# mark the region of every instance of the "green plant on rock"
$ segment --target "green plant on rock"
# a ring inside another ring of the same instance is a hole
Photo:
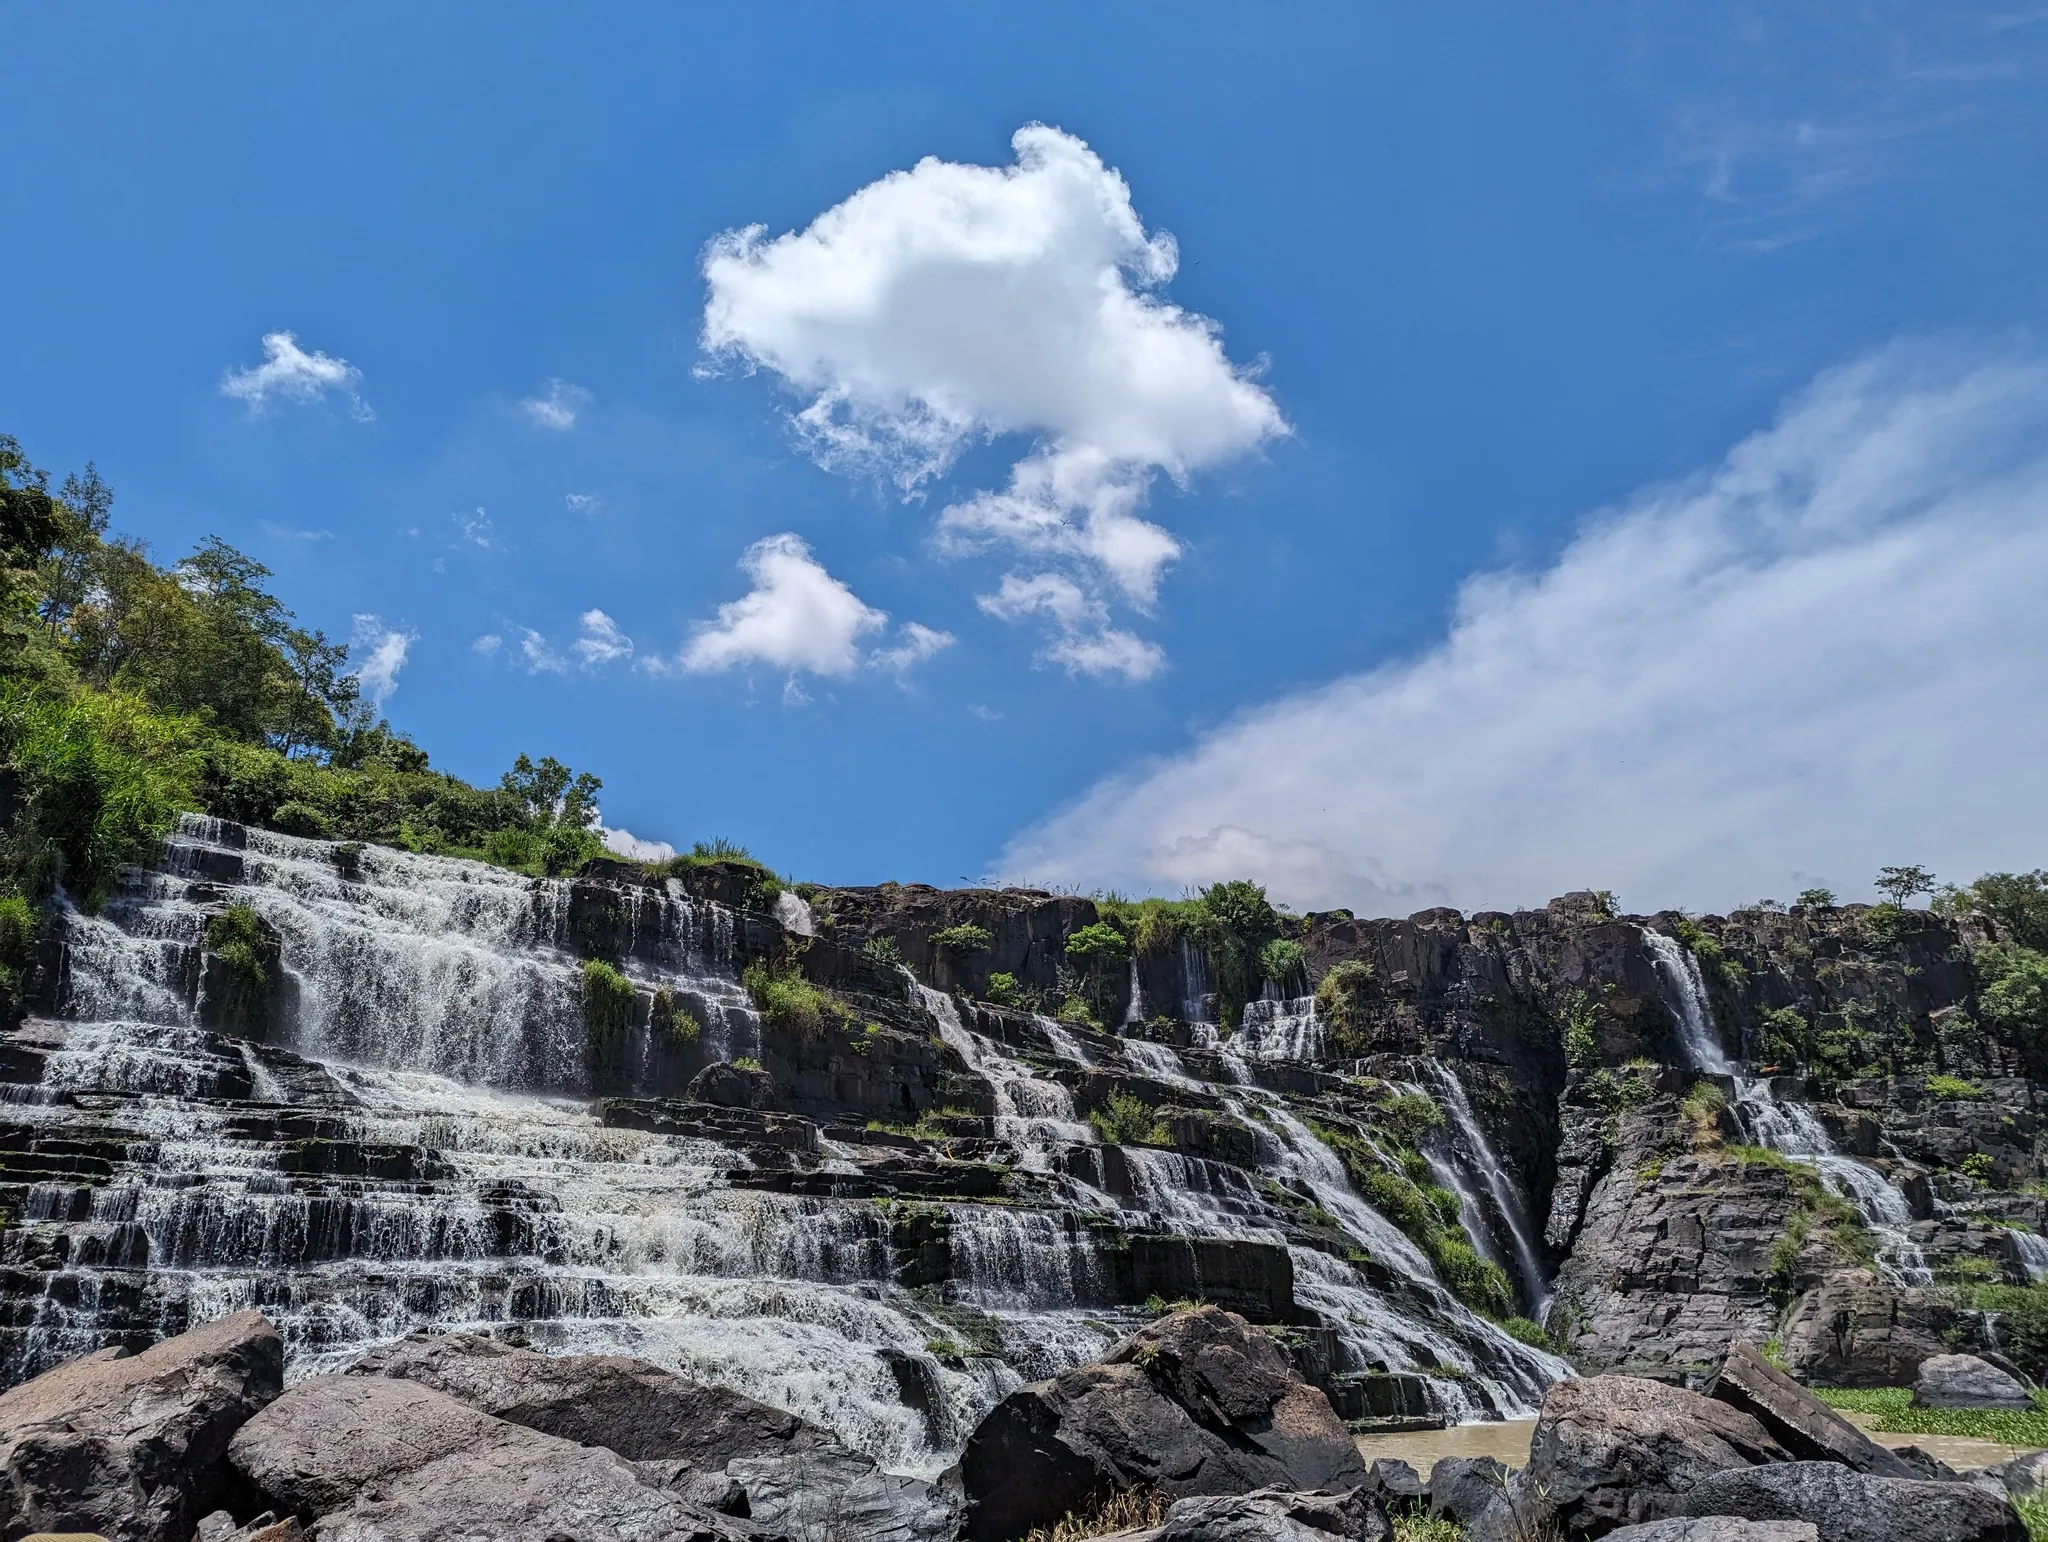
[[[1973,1081],[1946,1074],[1935,1074],[1926,1078],[1925,1087],[1929,1096],[1942,1101],[1969,1101],[1980,1100],[1986,1096],[1984,1087]]]
[[[279,950],[276,936],[248,904],[234,904],[208,919],[205,930],[205,950],[223,966],[224,988],[219,1006],[222,1025],[234,1032],[249,1032],[259,1027],[270,995]]]
[[[988,951],[993,943],[993,935],[987,928],[968,922],[939,929],[931,934],[931,943],[939,950],[963,957]]]
[[[1131,953],[1130,945],[1124,934],[1112,925],[1098,921],[1078,929],[1067,937],[1063,951],[1078,988],[1074,999],[1084,998],[1089,1008],[1091,1022],[1105,1015],[1111,1004],[1112,993],[1121,980]]]
[[[586,959],[581,966],[581,1002],[588,1044],[594,1049],[609,1050],[632,1028],[636,1009],[636,993],[632,984],[619,969],[602,959]]]
[[[793,965],[776,966],[757,960],[743,972],[741,981],[769,1028],[801,1038],[813,1038],[822,1032],[828,1020],[845,1015],[826,991],[804,977]]]
[[[1021,1007],[1024,1002],[1024,993],[1013,973],[998,971],[989,975],[985,989],[985,999],[998,1006],[1012,1008]]]
[[[1975,1183],[1990,1185],[1995,1175],[1995,1163],[1991,1156],[1982,1152],[1974,1152],[1960,1163],[1960,1172]]]
[[[1078,994],[1067,994],[1061,1001],[1054,1015],[1057,1022],[1090,1030],[1099,1030],[1101,1026],[1094,1009],[1084,997]]]
[[[1509,1316],[1499,1320],[1498,1325],[1514,1339],[1533,1348],[1553,1353],[1557,1353],[1557,1347],[1550,1334],[1539,1324],[1525,1317]]]
[[[730,1064],[737,1070],[753,1072],[760,1072],[764,1070],[762,1063],[757,1057],[742,1055],[731,1059]]]
[[[1265,943],[1278,935],[1279,919],[1262,886],[1243,880],[1217,883],[1202,891],[1194,928],[1195,936],[1210,962],[1218,994],[1221,1027],[1231,1033],[1241,1025],[1244,1004],[1258,993],[1258,960]]]
[[[1589,1069],[1598,1066],[1602,1058],[1597,1031],[1602,1012],[1598,1002],[1584,989],[1575,989],[1565,994],[1560,1015],[1564,1026],[1564,1041],[1567,1064],[1576,1068]]]
[[[696,1016],[671,988],[664,986],[654,992],[650,1009],[650,1028],[673,1044],[686,1047],[699,1041],[703,1026]]]
[[[1368,1052],[1370,1020],[1368,997],[1375,976],[1370,962],[1350,958],[1332,966],[1317,984],[1315,994],[1317,1018],[1325,1025],[1329,1049],[1340,1058],[1356,1058]]]
[[[1171,1131],[1153,1105],[1132,1093],[1117,1091],[1111,1093],[1102,1107],[1089,1113],[1088,1120],[1104,1143],[1117,1145],[1166,1146],[1172,1143]]]
[[[18,993],[33,961],[40,928],[40,918],[34,906],[20,895],[0,895],[0,992]]]
[[[1300,975],[1305,966],[1306,955],[1301,943],[1290,938],[1274,938],[1262,947],[1259,957],[1260,970],[1266,979],[1283,986]]]
[[[1932,892],[1936,886],[1935,874],[1923,867],[1915,865],[1881,867],[1873,886],[1886,895],[1894,906],[1903,907],[1909,899],[1918,894]]]
[[[1807,1019],[1795,1009],[1788,1006],[1769,1010],[1762,1014],[1756,1044],[1756,1057],[1765,1064],[1787,1065],[1801,1063],[1809,1058],[1810,1031]]]
[[[1833,909],[1837,903],[1837,897],[1834,891],[1824,886],[1817,886],[1801,890],[1795,897],[1795,905],[1803,909]]]
[[[1444,1125],[1446,1116],[1441,1106],[1427,1094],[1418,1091],[1393,1094],[1374,1102],[1371,1117],[1403,1147],[1418,1148],[1426,1137]]]
[[[886,969],[893,969],[901,966],[902,960],[897,940],[893,935],[876,935],[868,938],[862,945],[863,956],[870,962]]]

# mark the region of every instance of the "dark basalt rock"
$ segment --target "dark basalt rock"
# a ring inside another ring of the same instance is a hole
[[[1806,1521],[1816,1526],[1820,1542],[2023,1542],[2028,1534],[2016,1511],[2002,1495],[1976,1484],[1911,1480],[1858,1473],[1833,1462],[1797,1462],[1710,1475],[1670,1501],[1670,1509],[1679,1514],[1738,1517],[1758,1521]]]
[[[185,1542],[200,1515],[210,1512],[236,1485],[223,1460],[237,1429],[280,1393],[284,1350],[277,1331],[255,1311],[214,1321],[128,1357],[110,1349],[75,1360],[0,1395],[0,1530],[13,1537],[29,1531],[97,1531],[135,1542]]]
[[[1440,1458],[1432,1469],[1428,1492],[1430,1513],[1445,1517],[1467,1526],[1504,1500],[1509,1470],[1494,1457],[1451,1457]]]
[[[1908,1464],[1870,1438],[1779,1369],[1769,1364],[1751,1342],[1733,1343],[1706,1389],[1708,1396],[1752,1416],[1796,1459],[1840,1462],[1857,1471],[1902,1478],[1919,1476]]]
[[[1608,1542],[1818,1542],[1818,1530],[1811,1522],[1778,1520],[1754,1521],[1726,1516],[1676,1517],[1619,1528],[1607,1534]]]
[[[1755,1418],[1728,1405],[1673,1386],[1640,1378],[1604,1376],[1561,1382],[1549,1390],[1534,1433],[1527,1475],[1546,1492],[1565,1528],[1574,1535],[1596,1536],[1619,1525],[1657,1518],[1670,1510],[1669,1501],[1715,1474],[1759,1464],[1790,1461],[1790,1455]]]
[[[730,1109],[766,1109],[775,1107],[773,1078],[759,1067],[743,1067],[719,1061],[706,1067],[692,1079],[686,1092],[686,1099]]]
[[[1948,1352],[1945,1336],[1956,1323],[1955,1307],[1944,1292],[1886,1284],[1868,1269],[1834,1271],[1801,1298],[1787,1318],[1782,1334],[1787,1364],[1793,1375],[1807,1382],[1854,1388],[1910,1385],[1924,1360]]]
[[[999,1542],[1056,1519],[1107,1489],[1154,1487],[1173,1497],[1239,1493],[1271,1485],[1297,1490],[1356,1487],[1370,1478],[1353,1441],[1322,1393],[1301,1380],[1268,1337],[1233,1314],[1208,1306],[1163,1319],[1116,1346],[1104,1360],[1014,1391],[985,1418],[970,1439],[959,1467],[969,1508],[967,1533],[976,1542]]]
[[[2026,1387],[2005,1371],[1979,1357],[1963,1354],[1933,1355],[1919,1365],[1913,1388],[1912,1402],[1916,1406],[1932,1408],[2030,1410],[2035,1407]]]

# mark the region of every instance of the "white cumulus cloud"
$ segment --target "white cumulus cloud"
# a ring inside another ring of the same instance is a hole
[[[598,832],[603,845],[614,854],[632,861],[655,862],[667,861],[677,855],[676,849],[671,843],[640,838],[624,828],[606,827],[600,822]]]
[[[1029,435],[1034,442],[1002,487],[977,493],[940,514],[941,545],[956,549],[1003,545],[1145,610],[1180,543],[1139,513],[1157,474],[1177,480],[1245,455],[1288,429],[1277,406],[1251,375],[1226,357],[1215,324],[1156,295],[1179,265],[1172,237],[1145,231],[1124,180],[1077,137],[1035,123],[1015,133],[1013,166],[984,167],[927,159],[862,188],[801,230],[770,239],[761,226],[724,234],[707,248],[703,346],[713,357],[773,371],[805,400],[793,422],[807,449],[827,468],[888,476],[908,495],[948,468],[966,445],[994,436]]]
[[[378,615],[357,613],[354,618],[350,645],[352,656],[358,660],[354,673],[361,686],[363,696],[374,707],[380,707],[397,688],[398,676],[408,659],[410,648],[419,636],[411,627],[387,625]]]
[[[252,416],[259,415],[278,402],[317,403],[333,391],[344,399],[351,417],[367,422],[375,415],[360,395],[361,371],[345,360],[301,349],[290,331],[276,331],[262,337],[265,360],[257,365],[225,372],[218,388],[224,395],[247,402]]]
[[[1157,673],[1166,662],[1163,650],[1129,632],[1109,626],[1107,606],[1068,577],[1052,572],[1028,576],[1005,574],[996,592],[976,597],[981,610],[1000,619],[1014,621],[1039,613],[1049,619],[1053,634],[1042,656],[1066,667],[1070,673],[1121,675],[1129,681],[1142,681]]]
[[[565,432],[573,428],[580,413],[592,403],[593,395],[588,389],[558,378],[551,378],[544,394],[522,400],[520,404],[531,421],[537,426],[559,432]]]
[[[530,676],[542,673],[567,674],[567,660],[551,646],[545,636],[532,628],[521,628],[520,652]]]
[[[868,661],[874,667],[901,675],[955,643],[956,638],[950,633],[911,621],[901,628],[898,640],[894,644],[875,650]]]
[[[2048,808],[2038,795],[2048,727],[2048,366],[1902,346],[1824,376],[1714,467],[1599,515],[1547,569],[1477,575],[1462,588],[1446,637],[1417,656],[1262,705],[1172,756],[1109,780],[1009,845],[1002,871],[1037,881],[1156,889],[1249,875],[1292,902],[1391,914],[1445,901],[1469,908],[1529,905],[1573,887],[1615,888],[1625,905],[1723,907],[1817,882],[1864,895],[1878,865],[1920,862],[1953,880],[2048,861]]]

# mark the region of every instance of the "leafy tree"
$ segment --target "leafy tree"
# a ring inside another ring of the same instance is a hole
[[[2024,873],[1991,873],[1960,889],[1944,890],[1941,907],[1947,910],[1975,910],[1991,918],[2010,941],[2032,949],[2048,949],[2048,869]]]
[[[1795,898],[1795,904],[1802,908],[1811,909],[1824,909],[1834,907],[1838,901],[1834,891],[1825,887],[1812,887],[1800,891]]]
[[[1936,879],[1932,872],[1919,865],[1881,867],[1874,886],[1895,904],[1901,906],[1914,895],[1934,890]]]
[[[1216,883],[1202,892],[1194,932],[1214,968],[1223,1028],[1234,1031],[1241,1023],[1244,1004],[1256,994],[1260,981],[1259,958],[1264,945],[1278,935],[1278,917],[1262,886],[1243,880]]]
[[[1305,953],[1300,943],[1290,938],[1273,938],[1262,947],[1259,957],[1260,969],[1265,978],[1281,985],[1297,977],[1305,965]]]
[[[1317,1016],[1327,1029],[1330,1049],[1340,1057],[1351,1058],[1365,1054],[1369,1047],[1368,1033],[1370,1021],[1367,999],[1374,977],[1373,967],[1367,961],[1353,959],[1339,962],[1326,972],[1316,986],[1315,995]]]
[[[523,806],[530,824],[538,830],[557,825],[580,830],[596,825],[598,814],[596,799],[603,782],[591,773],[574,773],[553,757],[543,757],[537,764],[524,754],[517,756],[513,769],[502,776],[500,786]]]

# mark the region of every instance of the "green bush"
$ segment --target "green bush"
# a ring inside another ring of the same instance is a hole
[[[602,959],[587,959],[581,965],[581,999],[588,1041],[593,1047],[608,1048],[615,1045],[632,1027],[636,1008],[636,993],[632,984],[619,969]]]
[[[998,1006],[1014,1008],[1023,1006],[1024,994],[1015,976],[1011,973],[999,971],[990,974],[986,983],[985,999]]]
[[[1260,967],[1264,977],[1279,986],[1299,976],[1305,965],[1305,952],[1299,942],[1285,938],[1275,938],[1265,944],[1260,952]]]
[[[877,935],[869,938],[863,943],[862,953],[871,963],[886,969],[900,968],[902,962],[900,950],[895,936]]]
[[[41,922],[35,907],[19,895],[0,896],[0,985],[9,990],[18,990],[22,980],[33,961]]]
[[[333,836],[333,823],[326,813],[309,803],[295,800],[281,805],[276,811],[271,821],[271,827],[287,835],[324,839]]]
[[[1517,1316],[1508,1316],[1499,1320],[1498,1325],[1513,1338],[1525,1345],[1555,1354],[1556,1346],[1550,1334],[1539,1324],[1525,1317]]]
[[[1481,1257],[1464,1235],[1440,1229],[1428,1250],[1439,1275],[1446,1287],[1474,1310],[1496,1318],[1512,1315],[1516,1305],[1513,1287],[1502,1268]]]
[[[829,1021],[844,1015],[830,995],[791,967],[776,969],[759,960],[747,967],[742,976],[742,983],[770,1028],[804,1038],[816,1037]]]
[[[219,1006],[222,1026],[233,1032],[250,1032],[260,1027],[272,987],[278,952],[277,937],[248,904],[233,904],[209,919],[204,931],[206,951],[224,965],[225,989]]]
[[[988,951],[993,942],[993,935],[988,929],[973,923],[962,923],[935,931],[930,939],[935,948],[954,954],[971,955]]]
[[[684,1046],[696,1043],[702,1035],[702,1025],[697,1018],[669,987],[660,987],[654,993],[650,1009],[650,1026],[674,1044]]]
[[[1095,1011],[1084,997],[1077,994],[1069,994],[1062,999],[1054,1016],[1059,1022],[1091,1030],[1099,1030],[1101,1026]]]
[[[1130,944],[1123,934],[1111,926],[1098,921],[1076,930],[1068,936],[1064,949],[1067,958],[1090,970],[1126,962],[1130,955]]]
[[[1983,1087],[1973,1081],[1945,1074],[1935,1074],[1926,1078],[1926,1090],[1931,1097],[1945,1101],[1970,1101],[1982,1099],[1985,1095]]]
[[[1373,1104],[1372,1119],[1392,1135],[1401,1146],[1418,1148],[1427,1135],[1441,1128],[1446,1119],[1443,1109],[1425,1093],[1412,1092],[1389,1095]]]
[[[1597,1032],[1601,1012],[1597,1002],[1585,991],[1581,989],[1569,992],[1564,1001],[1562,1015],[1567,1065],[1577,1068],[1592,1068],[1599,1065],[1602,1057]]]
[[[1103,1141],[1107,1144],[1165,1146],[1172,1144],[1171,1130],[1158,1116],[1156,1108],[1134,1094],[1118,1091],[1110,1094],[1103,1107],[1089,1113],[1088,1120]]]
[[[1367,1052],[1369,1047],[1368,1030],[1370,1020],[1367,999],[1374,977],[1372,965],[1364,960],[1343,960],[1330,968],[1316,985],[1315,996],[1317,1017],[1326,1027],[1329,1048],[1341,1058],[1354,1058]]]

